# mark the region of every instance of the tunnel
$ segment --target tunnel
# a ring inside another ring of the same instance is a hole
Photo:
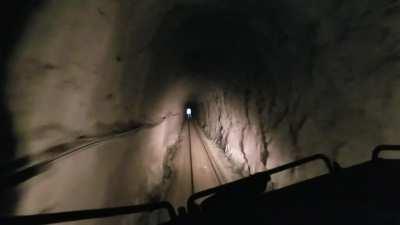
[[[95,208],[103,208],[162,201],[168,201],[175,207],[183,206],[191,194],[256,174],[314,154],[324,154],[346,168],[368,160],[375,145],[399,143],[400,116],[399,38],[400,3],[395,0],[289,0],[275,1],[251,0],[245,1],[229,0],[16,0],[1,8],[7,19],[2,21],[1,82],[1,100],[0,109],[3,146],[0,156],[0,176],[5,178],[7,173],[24,173],[21,180],[0,191],[0,215],[18,215],[48,213]],[[318,162],[273,175],[266,189],[271,191],[326,173],[326,169]],[[159,213],[79,222],[75,224],[157,224],[164,216]],[[186,114],[188,107],[191,111],[190,119]]]

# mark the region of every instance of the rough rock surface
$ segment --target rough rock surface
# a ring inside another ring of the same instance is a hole
[[[203,125],[209,136],[222,146],[238,167],[252,173],[261,169],[270,168],[316,153],[324,153],[344,166],[349,166],[369,159],[373,146],[384,143],[395,144],[398,140],[396,134],[400,127],[399,119],[396,115],[399,109],[399,94],[397,88],[399,82],[397,52],[398,40],[397,21],[400,15],[396,11],[399,3],[395,1],[360,1],[332,1],[332,5],[309,1],[305,1],[296,6],[288,4],[283,13],[275,17],[276,22],[282,30],[276,36],[283,39],[275,39],[264,59],[265,70],[249,76],[237,84],[229,85],[206,94],[201,102],[204,116]],[[292,181],[314,176],[322,172],[316,164],[297,169],[275,180],[275,185],[280,186]]]
[[[16,213],[36,213],[133,204],[162,199],[170,184],[171,166],[181,135],[184,107],[189,102],[195,105],[199,123],[209,140],[218,145],[235,173],[245,176],[316,153],[324,153],[346,167],[369,159],[373,146],[384,143],[393,144],[398,142],[397,134],[400,130],[400,109],[399,40],[400,2],[391,0],[305,1],[227,1],[195,0],[191,1],[129,0],[46,0],[33,12],[23,33],[8,60],[6,90],[7,107],[11,115],[17,143],[16,157],[34,157],[66,151],[71,147],[108,137],[116,137],[86,151],[74,154],[18,187],[18,203],[15,207]],[[324,172],[321,165],[311,164],[274,177],[274,188]],[[126,135],[118,136],[131,130],[138,130]]]

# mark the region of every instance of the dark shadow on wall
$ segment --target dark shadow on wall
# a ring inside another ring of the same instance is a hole
[[[0,168],[7,163],[15,159],[17,141],[14,133],[14,129],[12,121],[12,116],[8,108],[6,96],[7,80],[7,65],[15,47],[19,41],[27,24],[28,19],[34,10],[43,3],[43,1],[37,0],[10,0],[2,2],[1,9],[0,11],[3,18],[0,23],[1,32],[0,57],[0,121],[1,126],[0,129],[1,147],[0,156]],[[8,214],[13,213],[17,199],[17,195],[16,190],[8,189],[0,192],[0,197],[1,201],[0,206],[0,214]],[[4,173],[0,170],[0,179],[4,178]]]

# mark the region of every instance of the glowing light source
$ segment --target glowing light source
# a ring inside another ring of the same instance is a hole
[[[192,109],[191,108],[187,108],[186,111],[187,118],[191,118],[192,116]]]

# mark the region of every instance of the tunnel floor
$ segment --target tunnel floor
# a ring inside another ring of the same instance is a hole
[[[171,202],[175,207],[184,206],[188,197],[194,193],[217,186],[242,178],[239,174],[234,171],[232,164],[224,154],[222,150],[208,139],[199,127],[196,121],[186,120],[181,135],[181,144],[173,160],[173,168],[174,174],[168,191],[165,200]]]

